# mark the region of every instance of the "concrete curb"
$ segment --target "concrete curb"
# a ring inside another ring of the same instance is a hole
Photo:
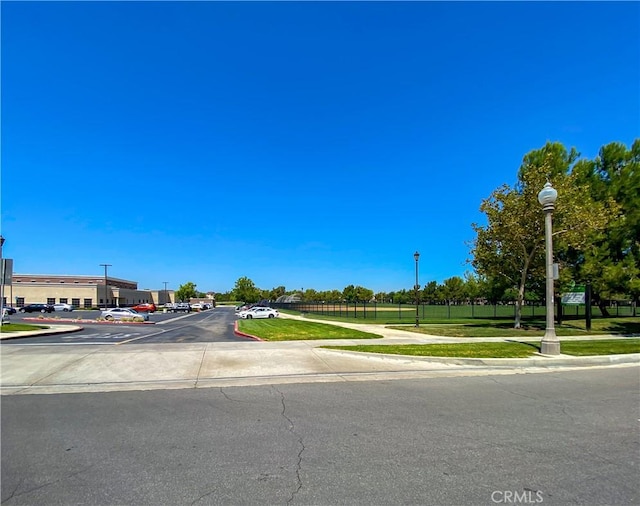
[[[318,351],[349,356],[355,356],[366,357],[371,359],[386,360],[431,362],[467,366],[477,366],[497,368],[550,367],[582,367],[625,364],[640,364],[640,353],[612,355],[586,356],[571,356],[563,355],[559,357],[546,356],[542,355],[532,358],[515,359],[509,358],[473,358],[451,357],[423,356],[403,355],[340,350],[319,347],[314,349]]]
[[[242,337],[247,338],[252,340],[264,342],[264,340],[256,336],[250,334],[244,333],[238,330],[238,321],[235,321],[234,326],[234,334],[240,337]]]
[[[53,325],[46,329],[27,331],[19,331],[4,333],[6,332],[0,333],[0,340],[5,340],[29,337],[32,336],[53,335],[76,332],[84,329],[84,327],[76,325]]]

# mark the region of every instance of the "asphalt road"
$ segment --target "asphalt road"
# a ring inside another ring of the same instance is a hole
[[[233,331],[234,324],[237,318],[232,307],[223,307],[201,312],[183,313],[152,313],[149,320],[152,324],[100,323],[79,323],[84,329],[78,332],[59,335],[43,336],[34,336],[22,339],[13,339],[2,344],[40,345],[47,344],[122,344],[211,342],[246,341],[246,339],[236,336]],[[55,317],[66,318],[83,318],[96,320],[100,313],[96,311],[75,311],[68,313],[52,313]],[[12,321],[27,323],[38,323],[30,319],[38,318],[39,314],[18,314],[10,316]]]
[[[639,380],[637,367],[534,374],[339,383],[294,384],[188,390],[8,396],[2,398],[2,463],[1,502],[5,506],[24,505],[391,505],[399,504],[442,505],[538,504],[623,505],[640,503],[639,470]]]

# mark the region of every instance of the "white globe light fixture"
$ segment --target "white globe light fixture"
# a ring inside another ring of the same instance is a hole
[[[545,355],[560,355],[560,343],[555,331],[554,322],[554,290],[553,267],[552,223],[552,215],[557,197],[557,192],[548,181],[538,195],[538,201],[542,205],[545,216],[545,235],[546,257],[546,328],[544,336],[541,342],[541,353]]]
[[[539,193],[538,198],[539,203],[543,206],[543,210],[546,211],[549,205],[552,211],[555,203],[557,199],[557,192],[552,186],[550,182],[547,182]]]

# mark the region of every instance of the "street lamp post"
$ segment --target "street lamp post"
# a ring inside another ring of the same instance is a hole
[[[99,264],[104,267],[104,281],[105,289],[104,306],[105,311],[107,308],[107,296],[108,292],[107,279],[107,268],[112,265],[110,264]]]
[[[414,252],[415,266],[415,292],[416,314],[415,327],[419,327],[419,293],[418,270],[418,264],[420,255],[418,251]]]
[[[2,326],[4,320],[5,314],[4,316],[5,311],[4,298],[4,280],[5,274],[4,263],[2,255],[2,247],[6,239],[1,235],[0,236],[0,275],[3,279],[0,279],[0,326]]]
[[[554,325],[554,291],[553,258],[552,231],[552,215],[557,197],[557,192],[552,186],[550,182],[547,182],[539,193],[538,198],[539,203],[543,206],[543,210],[545,214],[545,237],[546,259],[546,328],[544,336],[541,342],[541,353],[547,355],[556,355],[560,354],[560,342],[556,333]]]

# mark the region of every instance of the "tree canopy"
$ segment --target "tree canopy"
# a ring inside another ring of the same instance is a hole
[[[196,285],[192,282],[187,282],[179,287],[174,294],[176,301],[188,302],[191,298],[195,298],[198,296],[198,292],[196,290]]]
[[[472,224],[477,235],[472,244],[472,265],[479,274],[490,279],[504,278],[507,284],[517,289],[515,328],[521,327],[521,311],[527,289],[541,289],[545,278],[544,245],[544,224],[542,208],[537,199],[538,194],[548,180],[559,193],[553,216],[554,222],[553,236],[559,251],[570,249],[578,251],[584,250],[592,233],[603,230],[611,217],[605,213],[605,203],[593,199],[589,188],[573,170],[579,155],[574,149],[568,151],[562,144],[548,142],[545,146],[526,155],[518,172],[518,179],[514,188],[504,184],[481,203],[480,210],[486,215],[487,225]],[[616,208],[611,204],[608,209]]]

